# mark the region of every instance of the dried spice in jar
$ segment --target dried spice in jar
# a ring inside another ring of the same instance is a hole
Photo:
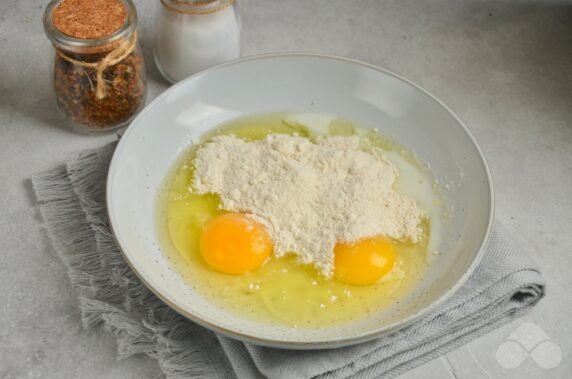
[[[114,129],[127,125],[135,115],[145,104],[146,84],[144,59],[138,42],[136,9],[131,0],[54,0],[47,6],[44,18],[44,27],[56,50],[53,71],[53,81],[58,108],[67,118],[73,126],[84,131],[101,131]]]

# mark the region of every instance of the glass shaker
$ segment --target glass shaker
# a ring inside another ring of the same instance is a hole
[[[155,61],[164,78],[174,83],[204,69],[223,62],[240,57],[240,36],[241,32],[240,19],[236,0],[161,0],[156,21]]]
[[[131,0],[100,0],[96,2],[89,0],[51,0],[44,13],[44,29],[55,49],[55,57],[53,61],[53,82],[58,109],[67,119],[72,127],[82,132],[95,132],[106,131],[122,127],[128,124],[145,103],[146,93],[146,78],[144,60],[138,41],[136,8]]]

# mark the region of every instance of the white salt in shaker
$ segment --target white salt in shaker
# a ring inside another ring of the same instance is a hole
[[[236,0],[162,0],[156,22],[155,59],[160,72],[171,82],[177,82],[197,72],[217,64],[240,57],[240,20]]]

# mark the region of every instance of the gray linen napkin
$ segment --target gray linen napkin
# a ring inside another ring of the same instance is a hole
[[[204,377],[297,378],[394,377],[476,338],[522,315],[544,297],[544,281],[536,267],[520,249],[515,248],[503,228],[497,222],[483,260],[467,283],[442,307],[418,322],[389,336],[352,347],[318,351],[291,351],[255,346],[220,336],[189,321],[172,310],[157,298],[143,285],[126,264],[111,234],[105,208],[105,185],[108,165],[116,144],[111,144],[102,148],[84,152],[70,158],[67,164],[36,175],[33,181],[39,203],[53,246],[69,270],[70,280],[78,291],[83,324],[87,329],[102,325],[117,335],[119,357],[142,353],[157,359],[163,372],[170,378]]]

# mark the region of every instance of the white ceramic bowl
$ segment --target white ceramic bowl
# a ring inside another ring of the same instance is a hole
[[[353,344],[378,337],[411,323],[437,307],[453,294],[466,280],[478,262],[491,229],[493,210],[493,198],[491,180],[482,152],[462,122],[439,100],[413,83],[380,68],[344,58],[306,54],[275,54],[242,59],[201,72],[170,88],[149,105],[132,123],[120,141],[111,164],[107,186],[108,211],[114,233],[127,261],[144,283],[158,296],[181,314],[206,327],[229,336],[258,344],[295,349],[330,348]],[[265,325],[225,311],[189,287],[171,268],[158,243],[155,214],[156,196],[165,176],[178,154],[194,140],[220,123],[242,115],[274,111],[290,111],[332,114],[355,121],[367,128],[378,128],[381,133],[391,136],[429,164],[434,177],[444,183],[453,183],[444,194],[452,212],[436,248],[441,254],[434,257],[424,279],[401,303],[381,311],[368,319],[329,328],[295,329]]]

